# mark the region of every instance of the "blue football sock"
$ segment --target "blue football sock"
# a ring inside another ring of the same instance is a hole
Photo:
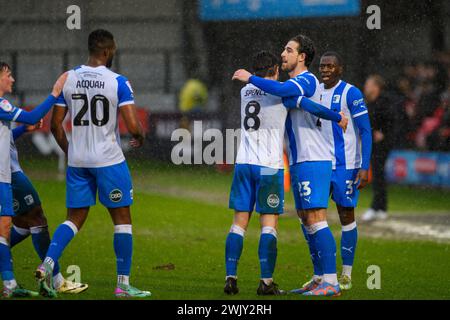
[[[310,253],[310,257],[313,265],[314,275],[316,276],[320,276],[323,274],[321,265],[320,264],[320,260],[317,254],[317,251],[315,243],[314,235],[310,234],[308,234],[307,227],[305,227],[301,222],[301,227],[306,241],[307,241]]]
[[[16,245],[24,240],[30,235],[30,231],[29,229],[21,228],[18,227],[13,225],[12,229],[11,227],[10,242],[10,248],[12,248]]]
[[[45,261],[49,258],[56,264],[63,252],[65,248],[75,235],[78,231],[77,227],[70,221],[65,221],[63,224],[59,225],[54,234],[48,250],[46,256]]]
[[[277,254],[277,233],[275,229],[271,227],[263,227],[262,230],[259,243],[259,248],[258,252],[259,256],[261,272],[261,279],[269,279],[273,277],[276,262]]]
[[[240,257],[242,253],[243,245],[243,241],[245,230],[240,227],[236,225],[232,225],[232,226],[226,240],[225,256],[226,270],[226,276],[237,276],[237,268]]]
[[[44,261],[51,242],[49,233],[48,226],[38,226],[30,228],[32,238],[32,242],[35,250],[38,255],[42,261]],[[58,262],[54,260],[55,264],[53,270],[53,275],[59,274],[60,268]]]
[[[129,276],[130,274],[132,258],[132,248],[133,244],[132,237],[132,226],[128,224],[122,225],[115,225],[114,241],[113,242],[116,256],[117,276]]]
[[[11,251],[8,242],[4,237],[0,237],[0,270],[1,276],[3,281],[9,281],[14,280],[13,268]]]
[[[343,265],[347,266],[351,266],[353,265],[356,248],[358,234],[357,230],[356,221],[350,224],[342,227],[341,248],[341,253],[342,261]]]
[[[331,231],[328,226],[327,221],[322,221],[317,223],[310,226],[311,233],[314,235],[316,247],[324,276],[324,281],[328,282],[332,284],[337,284],[336,269],[336,243]]]

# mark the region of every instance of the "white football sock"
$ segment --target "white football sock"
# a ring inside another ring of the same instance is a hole
[[[17,287],[17,283],[15,279],[11,279],[13,280],[7,280],[3,281],[4,288],[5,286],[7,289],[12,290]]]
[[[352,266],[347,265],[343,265],[342,274],[343,275],[345,275],[349,277],[350,278],[351,278],[352,268]]]
[[[44,259],[44,263],[49,264],[51,268],[51,270],[53,270],[55,265],[55,263],[53,259],[49,257],[47,257]]]
[[[120,284],[125,285],[129,285],[129,276],[123,275],[118,275],[117,281],[118,285]]]
[[[56,274],[58,275],[53,276],[53,281],[54,287],[55,289],[59,289],[63,284],[65,280],[61,273]]]
[[[313,275],[313,279],[315,282],[320,284],[321,283],[323,279],[321,275]]]
[[[338,284],[337,274],[324,274],[323,276],[323,280],[328,283],[334,286]]]

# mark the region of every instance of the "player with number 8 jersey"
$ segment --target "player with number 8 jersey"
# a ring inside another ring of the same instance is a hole
[[[256,212],[260,213],[261,232],[258,255],[260,260],[261,278],[256,294],[263,295],[277,295],[284,294],[273,281],[273,275],[275,267],[277,251],[277,229],[278,215],[283,213],[284,194],[283,173],[283,140],[287,111],[280,98],[269,94],[248,83],[241,91],[241,138],[237,156],[230,196],[229,207],[234,210],[234,220],[226,240],[225,256],[226,268],[226,278],[224,292],[228,294],[238,294],[237,279],[237,266],[242,252],[243,240],[251,215],[256,205]],[[269,79],[279,79],[278,58],[265,50],[255,55],[253,62],[253,69],[256,74]]]

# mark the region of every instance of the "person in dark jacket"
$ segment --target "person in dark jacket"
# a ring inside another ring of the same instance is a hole
[[[389,153],[396,143],[396,121],[398,110],[396,110],[396,104],[391,97],[384,91],[385,87],[385,80],[379,75],[372,75],[367,78],[364,87],[364,92],[371,121],[373,136],[372,163],[372,169],[373,199],[370,207],[362,216],[362,221],[371,221],[377,219],[387,219],[387,189],[384,170],[386,161]]]

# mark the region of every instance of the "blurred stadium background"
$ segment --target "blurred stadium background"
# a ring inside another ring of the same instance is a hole
[[[300,32],[309,35],[315,42],[318,55],[328,50],[337,51],[343,56],[346,68],[343,78],[361,88],[367,76],[375,72],[385,77],[396,112],[395,148],[387,162],[387,177],[391,184],[389,191],[389,208],[393,213],[390,220],[362,227],[362,235],[420,241],[432,261],[446,251],[447,258],[440,259],[441,267],[448,267],[450,234],[450,2],[443,0],[426,1],[350,0],[209,0],[187,1],[177,0],[83,1],[21,0],[2,2],[0,60],[10,63],[16,80],[14,95],[9,97],[18,106],[34,107],[46,98],[54,81],[61,72],[85,62],[87,58],[87,37],[90,31],[99,28],[109,29],[115,36],[118,50],[112,69],[128,77],[132,83],[141,121],[147,133],[147,141],[144,149],[127,152],[138,193],[150,202],[138,200],[136,207],[147,207],[149,211],[144,224],[154,225],[151,217],[168,209],[164,204],[179,200],[180,206],[195,216],[197,209],[184,202],[188,199],[205,206],[198,222],[218,234],[215,254],[222,260],[223,241],[232,216],[227,216],[227,194],[231,179],[230,166],[174,166],[170,160],[171,149],[177,143],[170,140],[173,130],[182,127],[191,128],[193,120],[203,120],[203,130],[210,128],[239,128],[239,84],[230,81],[233,72],[239,67],[248,67],[253,53],[263,49],[280,53],[287,39]],[[44,207],[59,212],[49,222],[54,227],[64,217],[63,184],[57,181],[57,161],[60,151],[50,136],[47,116],[44,129],[17,142],[23,165],[41,193]],[[66,27],[67,7],[74,4],[81,8],[81,30],[70,30]],[[373,3],[381,8],[381,30],[368,30],[366,8]],[[210,276],[210,281],[219,281],[219,294],[221,289],[222,269],[221,260],[213,263],[217,277]],[[213,227],[206,221],[210,210],[225,212]],[[359,213],[370,205],[370,187],[362,193]],[[392,254],[404,255],[403,243],[388,243]],[[160,243],[157,234],[138,228],[137,234],[150,237],[156,246]],[[177,260],[176,253],[165,257],[160,251],[151,251],[154,257],[161,257],[162,263]],[[439,298],[450,298],[437,283],[431,296]],[[302,242],[296,225],[289,228],[298,246]],[[293,213],[292,199],[287,196],[287,211]],[[155,225],[176,227],[164,219]],[[171,287],[172,293],[162,297],[176,297],[177,287]],[[184,242],[182,235],[173,234],[173,240]],[[312,69],[316,74],[319,60],[316,56]],[[367,248],[376,248],[375,243],[366,242]],[[301,259],[308,262],[306,248]],[[201,298],[224,298],[218,294]],[[121,127],[121,132],[126,142],[126,129]],[[402,298],[415,296],[406,294],[396,296]],[[183,215],[178,213],[173,216],[182,219]],[[372,296],[361,294],[354,298]],[[443,271],[436,266],[436,274]]]

